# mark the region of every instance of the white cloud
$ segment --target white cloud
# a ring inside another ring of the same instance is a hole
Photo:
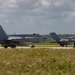
[[[41,0],[41,4],[45,7],[50,5],[49,1],[47,0]]]
[[[0,7],[5,8],[11,8],[16,7],[16,0],[3,0],[2,2],[2,6]]]

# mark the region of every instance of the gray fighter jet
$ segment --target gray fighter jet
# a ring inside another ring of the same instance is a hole
[[[74,48],[75,46],[75,38],[74,37],[62,38],[64,39],[57,37],[59,36],[55,33],[53,32],[51,33],[50,34],[51,38],[55,40],[59,45],[60,43],[60,46],[67,46],[69,44],[74,43]]]

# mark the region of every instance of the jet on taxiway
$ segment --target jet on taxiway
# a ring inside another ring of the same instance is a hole
[[[51,38],[52,38],[59,44],[61,45],[59,46],[68,46],[66,45],[74,43],[74,48],[75,46],[75,38],[73,37],[63,38],[63,39],[58,37],[58,36],[55,32],[51,32],[53,33],[50,33]]]

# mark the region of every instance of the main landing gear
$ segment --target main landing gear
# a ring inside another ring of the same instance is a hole
[[[63,41],[60,43],[60,46],[64,47],[65,45],[67,48],[67,42]]]
[[[4,45],[4,48],[12,47],[10,48],[16,48],[16,45]]]
[[[75,48],[75,41],[74,44],[73,48]]]

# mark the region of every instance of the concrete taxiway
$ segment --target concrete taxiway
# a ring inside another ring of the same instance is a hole
[[[37,48],[43,48],[54,49],[75,49],[72,47],[34,47]],[[30,49],[32,47],[17,47],[17,49]]]
[[[37,49],[43,48],[54,49],[75,49],[75,48],[71,47],[35,47],[36,49],[39,48]],[[31,49],[31,47],[16,47],[16,49]],[[2,47],[0,47],[0,49],[5,49]],[[10,47],[7,49],[12,49]]]

